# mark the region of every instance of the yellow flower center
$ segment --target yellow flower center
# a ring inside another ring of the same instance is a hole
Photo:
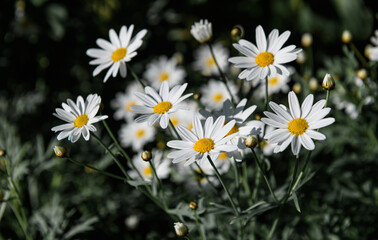
[[[160,73],[159,77],[159,81],[162,82],[168,79],[169,78],[169,74],[167,72],[163,72],[161,73]]]
[[[74,126],[78,128],[80,128],[87,124],[89,120],[88,116],[85,114],[81,114],[83,115],[80,115],[77,117],[76,118],[74,121]]]
[[[155,113],[162,114],[166,113],[172,106],[173,105],[169,102],[161,102],[159,103],[155,106],[153,110]]]
[[[256,64],[261,67],[265,67],[271,65],[274,61],[274,55],[272,53],[268,52],[261,52],[263,53],[258,54],[255,59]]]
[[[217,93],[213,95],[212,98],[214,102],[219,102],[223,100],[223,95],[221,93]]]
[[[131,106],[136,105],[136,102],[135,101],[131,101],[125,104],[125,110],[128,111],[132,111]]]
[[[112,57],[113,62],[117,62],[124,58],[126,56],[127,50],[126,48],[119,48],[117,49],[113,52]]]
[[[173,125],[176,126],[179,124],[179,121],[177,117],[172,116],[170,119]]]
[[[137,130],[135,133],[135,137],[139,139],[143,137],[145,134],[145,130],[141,129]]]
[[[193,126],[193,123],[191,121],[188,125],[188,129],[191,130],[192,130]]]
[[[212,139],[208,138],[201,138],[193,145],[193,149],[198,152],[203,153],[205,153],[211,151],[213,148],[214,150],[214,141]]]
[[[219,155],[218,159],[221,160],[227,160],[228,158],[227,154],[224,152],[223,152]]]
[[[152,175],[152,170],[150,166],[146,166],[143,170],[143,175],[147,177],[151,177]]]
[[[276,77],[272,77],[274,78],[269,78],[268,81],[268,86],[274,86],[278,84],[278,78]]]
[[[288,125],[288,131],[294,135],[301,135],[309,128],[308,123],[305,119],[301,118],[298,118],[291,120]]]
[[[235,124],[233,127],[225,136],[226,137],[232,134],[239,132],[239,129],[236,123]],[[223,125],[225,125],[229,122],[227,122]]]
[[[213,57],[208,57],[205,61],[205,65],[208,67],[214,67],[215,65],[215,61]]]

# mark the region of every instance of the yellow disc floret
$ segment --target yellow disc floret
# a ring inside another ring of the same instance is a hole
[[[152,175],[152,170],[150,166],[148,166],[144,168],[143,171],[143,175],[147,177],[151,177]]]
[[[225,136],[226,137],[232,134],[239,132],[239,129],[236,123],[233,127]],[[227,122],[223,125],[225,125],[229,122]]]
[[[77,117],[76,118],[74,121],[74,126],[78,128],[80,128],[87,124],[89,120],[88,116],[85,114],[81,114],[83,115],[80,115]]]
[[[168,80],[169,76],[169,74],[165,72],[163,72],[159,74],[159,81],[162,82],[166,80]]]
[[[193,145],[193,149],[198,152],[203,153],[205,153],[211,151],[213,148],[214,150],[214,141],[212,139],[208,138],[201,138]]]
[[[163,114],[170,110],[172,106],[173,105],[169,102],[163,102],[165,101],[158,103],[153,109],[154,112],[158,114]]]
[[[115,50],[112,55],[112,60],[113,62],[117,62],[124,58],[126,56],[127,50],[126,48],[119,48]]]
[[[217,93],[213,95],[212,98],[214,102],[219,102],[223,100],[223,95],[221,93]]]
[[[305,119],[301,118],[298,118],[291,120],[288,125],[288,131],[294,135],[301,135],[306,132],[306,131],[309,127],[308,123]]]
[[[137,130],[135,133],[135,137],[139,139],[140,138],[142,138],[145,134],[145,130],[141,129]]]
[[[278,78],[276,77],[272,77],[274,78],[269,78],[268,81],[268,86],[274,86],[278,84]]]
[[[205,61],[205,65],[208,67],[212,67],[215,66],[215,61],[213,57],[208,57]]]
[[[261,52],[263,53],[258,54],[255,59],[256,64],[261,67],[265,67],[271,65],[274,61],[274,55],[272,53],[268,52]]]

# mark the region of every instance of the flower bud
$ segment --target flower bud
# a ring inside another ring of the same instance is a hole
[[[61,146],[55,146],[54,149],[55,155],[60,158],[64,157],[67,151],[65,147]]]
[[[356,71],[356,73],[357,77],[363,80],[365,80],[367,77],[368,73],[366,69],[360,69]]]
[[[0,149],[0,157],[2,157],[6,155],[6,151],[4,149]]]
[[[150,151],[146,150],[147,151],[143,151],[141,155],[142,160],[146,161],[150,161],[152,157],[152,155]]]
[[[300,88],[302,88],[300,84],[299,83],[295,83],[292,88],[293,91],[297,94],[299,94],[300,93],[302,89]]]
[[[327,90],[331,90],[335,88],[335,82],[333,78],[330,74],[327,73],[324,78],[322,84],[323,89]]]
[[[244,28],[240,25],[236,25],[236,27],[235,25],[231,31],[231,38],[236,42],[240,40],[244,35]]]
[[[245,140],[245,145],[249,148],[255,148],[255,147],[258,143],[258,139],[255,137],[251,135],[250,135],[246,137]]]
[[[199,100],[201,97],[201,93],[195,93],[193,96],[193,97],[195,100]]]
[[[346,30],[344,30],[342,34],[341,41],[342,39],[342,42],[346,44],[351,42],[352,40],[352,33],[351,35],[350,31]]]
[[[212,25],[206,18],[205,20],[201,19],[199,22],[195,22],[191,27],[191,28],[190,32],[195,39],[200,43],[205,43],[210,41],[212,37]]]
[[[188,229],[186,225],[180,222],[176,222],[175,224],[174,222],[174,226],[176,234],[179,237],[183,237],[187,235],[188,233]]]
[[[310,78],[309,82],[309,86],[310,90],[314,91],[318,89],[318,80],[316,78],[312,77],[313,78]]]
[[[372,47],[373,49],[372,45],[368,44],[368,46],[367,44],[364,50],[364,55],[368,58],[370,59],[371,53]]]
[[[306,33],[302,35],[301,42],[302,46],[306,47],[310,47],[312,45],[313,39],[311,34],[310,33]]]
[[[297,58],[296,60],[298,64],[304,64],[306,61],[306,54],[302,51],[298,53]]]
[[[195,201],[191,201],[189,204],[189,208],[193,210],[196,210],[197,208],[197,203]]]

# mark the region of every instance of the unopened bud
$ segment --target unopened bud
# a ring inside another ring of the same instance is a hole
[[[367,45],[366,46],[364,50],[364,55],[368,58],[370,59],[372,47],[373,46],[369,44]]]
[[[193,210],[196,210],[197,208],[197,203],[195,201],[191,201],[189,204],[189,208]]]
[[[195,100],[199,100],[201,97],[201,93],[195,93],[193,96],[193,97]]]
[[[261,118],[262,117],[258,114],[256,114],[255,117],[256,120],[260,120]]]
[[[342,34],[341,41],[342,39],[342,42],[346,44],[351,42],[352,40],[352,33],[351,35],[350,31],[346,30],[344,30]]]
[[[335,88],[335,82],[333,78],[330,74],[327,73],[324,78],[322,83],[322,87],[326,90],[331,90]]]
[[[67,151],[65,147],[61,146],[55,146],[54,149],[55,155],[60,158],[64,157]]]
[[[356,73],[357,77],[363,80],[367,78],[368,73],[366,69],[360,69],[356,71]]]
[[[182,53],[178,52],[177,52],[173,55],[173,59],[175,59],[178,64],[183,64],[184,58]]]
[[[174,222],[174,226],[176,234],[179,237],[183,237],[187,235],[188,233],[188,227],[184,224],[180,222],[176,222],[175,224]]]
[[[310,33],[306,33],[302,35],[302,37],[301,42],[302,46],[306,47],[310,47],[312,45],[313,39],[312,35]]]
[[[147,161],[151,160],[152,156],[151,152],[147,150],[145,151],[143,151],[141,155],[142,160]]]
[[[236,25],[236,27],[235,25],[231,31],[231,38],[236,42],[240,40],[242,37],[243,39],[244,33],[244,28],[240,25]]]
[[[0,149],[0,157],[2,157],[6,155],[6,151],[4,149]]]
[[[300,84],[299,83],[295,83],[292,88],[293,91],[297,94],[299,94],[301,92],[302,88]]]
[[[245,145],[249,148],[255,148],[255,147],[258,143],[258,139],[255,137],[251,135],[250,135],[246,137],[245,140]]]
[[[318,89],[319,83],[318,85],[318,80],[316,78],[312,77],[309,81],[309,86],[310,90],[314,91]]]
[[[302,51],[298,53],[297,58],[296,60],[298,64],[302,64],[306,62],[306,54]]]

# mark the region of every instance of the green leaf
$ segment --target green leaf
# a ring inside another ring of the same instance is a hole
[[[298,212],[301,213],[301,210],[299,204],[298,198],[295,192],[293,192],[292,195],[294,203],[295,206]]]
[[[142,180],[127,180],[126,182],[130,185],[136,187],[140,186],[149,185],[152,183],[150,182],[149,182]]]

